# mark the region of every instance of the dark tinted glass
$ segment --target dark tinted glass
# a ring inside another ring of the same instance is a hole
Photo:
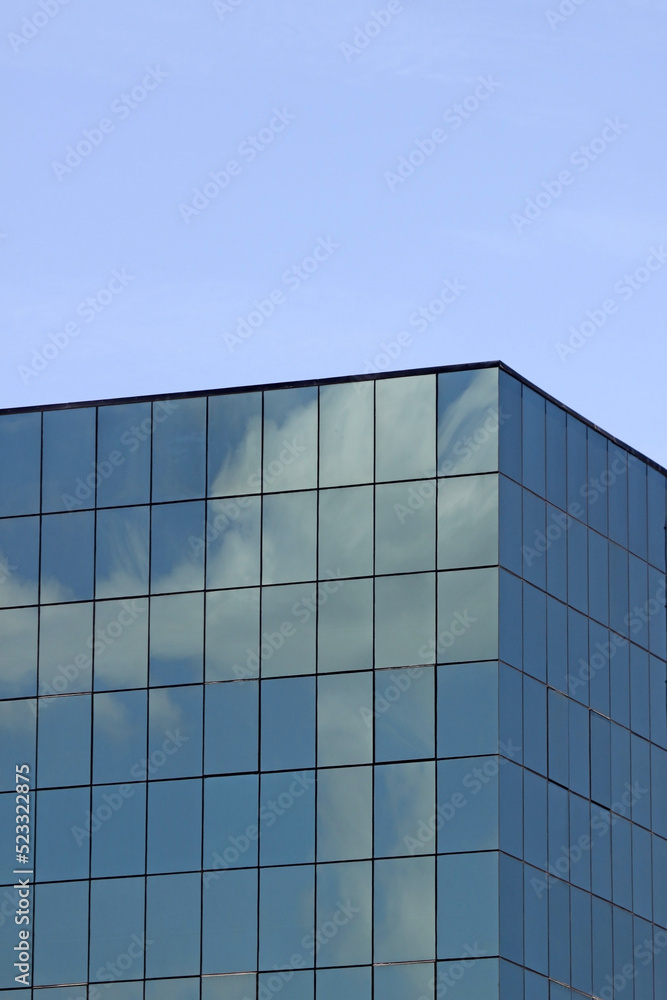
[[[150,403],[99,406],[98,416],[97,473],[97,506],[111,506],[148,503],[150,499],[150,467],[151,439],[153,427]],[[155,404],[156,417],[161,417],[166,404]]]
[[[39,518],[35,517],[0,519],[0,607],[14,607],[24,605],[34,605],[38,603],[39,581]]]
[[[154,502],[194,499],[204,496],[206,472],[205,462],[206,440],[206,397],[169,401],[169,412],[155,404],[153,420],[153,453],[152,498]]]
[[[260,393],[241,393],[209,397],[208,408],[208,496],[226,496],[258,493],[261,489],[261,478],[262,398]]]
[[[43,603],[92,600],[93,596],[94,535],[95,531],[94,512],[85,511],[54,515],[43,518],[42,525],[41,570],[41,599]]]
[[[504,420],[498,406],[498,372],[496,368],[476,371],[444,373],[438,376],[438,476],[445,476],[494,471],[498,468],[498,452],[499,430]]]
[[[317,463],[318,391],[316,387],[299,388],[268,391],[264,394],[263,483],[265,492],[311,489],[317,485]]]
[[[94,507],[96,492],[95,442],[96,428],[96,411],[93,407],[46,411],[43,418],[42,511],[63,511]]]
[[[324,487],[371,482],[373,478],[374,458],[373,452],[374,416],[374,381],[347,384],[322,386],[320,390],[320,465],[319,472],[320,486]]]
[[[3,415],[0,419],[0,516],[35,513],[39,513],[40,505],[41,420],[41,415],[37,413]]]

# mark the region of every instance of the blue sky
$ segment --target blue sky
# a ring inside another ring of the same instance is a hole
[[[33,405],[500,359],[605,429],[667,465],[664,418],[667,203],[664,181],[666,1],[658,0],[379,0],[342,0],[328,5],[305,0],[68,0],[15,0],[0,12],[0,57],[6,85],[1,115],[4,142],[0,242],[2,317],[0,406]]]

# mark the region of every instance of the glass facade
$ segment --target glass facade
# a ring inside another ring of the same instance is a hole
[[[426,1000],[450,996],[455,1000],[663,1000],[667,995],[667,743],[665,573],[665,473],[496,365],[336,382],[0,414],[0,818],[3,884],[0,888],[0,1000],[32,995],[40,1000]]]

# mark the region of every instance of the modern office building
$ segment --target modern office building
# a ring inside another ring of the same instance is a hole
[[[496,363],[374,377],[1,412],[0,417],[0,859],[0,1000],[441,1000],[665,1000],[667,996],[667,757],[665,567],[666,472]]]

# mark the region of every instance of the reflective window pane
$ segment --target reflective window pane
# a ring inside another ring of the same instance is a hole
[[[156,685],[201,682],[203,675],[204,608],[203,594],[181,594],[150,598],[150,649],[149,684]]]
[[[201,817],[202,783],[200,779],[173,781],[153,781],[148,784],[147,872],[153,874],[199,869],[201,865],[201,846],[202,826]]]
[[[91,600],[93,596],[94,531],[94,512],[82,512],[52,515],[42,519],[41,576],[41,603]]]
[[[0,607],[13,607],[25,605],[34,605],[38,603],[39,574],[39,518],[35,517],[22,518],[0,519]]]
[[[346,384],[321,386],[320,394],[320,487],[339,486],[356,483],[367,483],[373,480],[374,381],[370,380]]]
[[[33,982],[37,986],[68,982],[84,982],[86,978],[88,958],[88,896],[89,890],[87,882],[65,882],[37,885],[34,891],[34,964]]]
[[[407,670],[392,670],[377,672],[375,680],[375,756],[377,761],[403,760],[413,758],[434,756],[434,673],[432,668],[417,667]]]
[[[37,688],[37,655],[38,613],[37,608],[26,608],[0,611],[0,698],[13,698],[35,696]]]
[[[206,597],[206,681],[257,677],[259,673],[259,654],[258,646],[260,601],[259,589],[243,589],[208,593]]]
[[[367,862],[351,862],[317,866],[317,902],[316,925],[318,929],[336,926],[338,932],[326,939],[317,952],[316,963],[321,966],[345,966],[370,962],[372,958],[372,863]]]
[[[88,860],[90,829],[90,789],[81,787],[38,792],[32,801],[36,798],[35,859],[35,878],[43,882],[88,878],[89,868]]]
[[[498,848],[499,798],[499,784],[500,758],[496,757],[464,758],[438,761],[438,815],[443,818],[438,833],[438,853],[450,853],[473,851],[484,851]]]
[[[203,502],[156,505],[152,509],[151,576],[151,592],[158,593],[198,590],[204,589],[205,507]]]
[[[456,757],[463,755],[494,754],[498,749],[498,667],[497,662],[444,666],[438,668],[438,718],[437,757]]]
[[[233,499],[209,501],[207,518],[207,588],[241,587],[260,584],[260,500],[256,497],[239,497]]]
[[[261,669],[263,677],[315,673],[315,646],[316,618],[318,591],[316,585],[308,585],[265,588],[263,592],[262,603]]]
[[[469,949],[474,945],[489,955],[498,954],[498,854],[493,852],[471,854],[443,855],[437,858],[438,890],[438,958],[461,958],[469,955]]]
[[[38,780],[40,787],[86,784],[90,779],[91,705],[91,698],[88,694],[41,699],[39,703]]]
[[[529,489],[540,496],[545,497],[546,463],[546,418],[545,399],[541,394],[524,385],[523,390],[522,425],[522,482]]]
[[[320,584],[318,591],[319,610],[317,619],[318,637],[318,671],[323,672],[371,669],[373,664],[373,579],[331,581]]]
[[[48,606],[41,609],[40,624],[39,690],[40,695],[70,693],[90,691],[92,686],[93,603]]]
[[[118,601],[98,601],[95,605],[94,664],[94,685],[96,690],[112,690],[122,688],[146,687],[148,656],[148,598]]]
[[[378,481],[429,478],[435,476],[436,454],[436,380],[434,375],[423,375],[376,380],[376,477]]]
[[[208,405],[208,496],[227,496],[260,492],[261,486],[262,393],[239,393],[209,397]]]
[[[435,950],[435,866],[433,857],[415,857],[411,858],[395,858],[374,862],[374,959],[376,963],[426,960],[433,959]]]
[[[147,980],[145,987],[144,1000],[200,1000],[200,980],[194,977],[189,979]]]
[[[416,762],[383,765],[375,768],[374,803],[375,857],[400,856],[435,853],[435,838],[423,832],[431,829],[435,815],[435,770],[433,762]]]
[[[120,785],[94,785],[91,808],[90,835],[92,842],[91,876],[103,878],[124,875],[141,875],[145,872],[146,838],[146,784],[134,781]],[[86,827],[82,832],[76,831],[77,840],[87,849]],[[145,767],[138,763],[136,770],[143,769],[145,774]]]
[[[115,979],[137,979],[143,977],[144,961],[144,947],[137,947],[137,941],[144,941],[144,883],[142,878],[94,881],[91,885],[90,920],[90,981],[108,981],[111,976]]]
[[[22,414],[8,414],[0,417],[0,515],[5,516],[34,513],[39,513],[40,507],[41,418],[41,413],[26,413]]]
[[[213,976],[202,979],[202,1000],[255,1000],[256,994],[256,978],[254,974],[250,975],[240,975]]]
[[[294,768],[312,768],[315,763],[315,680],[311,676],[262,681],[261,686],[261,768],[269,770],[284,770]]]
[[[203,878],[203,915],[202,970],[203,974],[248,972],[257,968],[257,914],[258,870],[240,870],[205,872]],[[224,1000],[235,998],[237,994],[222,992]],[[218,993],[212,991],[208,994],[214,1000],[218,1000]],[[251,981],[251,977],[244,977],[244,985]],[[230,899],[234,899],[234,907],[229,906]],[[247,996],[255,996],[252,992]]]
[[[48,411],[43,414],[43,447],[42,508],[44,512],[74,510],[94,507],[96,478],[95,459],[96,408],[76,408]]]
[[[435,609],[434,574],[414,574],[402,576],[384,577],[376,579],[375,613],[376,617],[376,667],[403,666],[432,662],[434,658]]]
[[[36,744],[36,726],[37,704],[36,700],[24,701],[9,701],[0,703],[0,759],[14,761],[18,764],[28,764],[34,777]],[[15,791],[15,771],[4,768],[0,780],[0,791],[11,789]]]
[[[257,866],[259,829],[258,812],[258,779],[256,775],[235,775],[231,776],[209,778],[205,780],[205,807],[203,861],[204,868],[216,870]],[[210,879],[205,881],[205,889],[209,883]],[[273,823],[277,822],[274,814]]]
[[[436,489],[435,480],[419,482],[397,483],[377,486],[375,494],[375,548],[376,562],[375,569],[377,573],[399,573],[433,569],[435,565],[435,507]]]
[[[438,574],[438,621],[437,652],[438,662],[458,662],[490,659],[497,656],[498,648],[498,572],[494,569],[472,569]]]
[[[318,1000],[339,1000],[343,996],[348,997],[352,1000],[371,1000],[371,967],[358,967],[356,968],[323,969],[316,972],[317,992]]]
[[[373,490],[371,486],[326,490],[319,492],[319,578],[348,577],[370,575],[373,571]]]
[[[317,496],[314,492],[283,494],[265,497],[263,507],[262,570],[262,580],[264,584],[282,583],[316,579],[317,521]]]
[[[315,861],[315,771],[281,772],[263,775],[260,784],[260,864],[264,866],[307,863]]]
[[[498,468],[498,451],[499,427],[507,417],[500,412],[498,400],[498,369],[491,369],[443,373],[438,376],[438,476],[445,476],[494,471]]]
[[[154,689],[149,692],[149,753],[143,777],[173,778],[201,774],[202,746],[202,687],[178,687]]]
[[[385,1000],[403,1000],[407,997],[428,1000],[432,1000],[433,992],[434,966],[429,963],[416,963],[378,966],[375,971],[375,987],[376,995],[380,996]]]
[[[258,752],[258,714],[259,686],[257,682],[246,681],[242,682],[205,685],[206,718],[205,723],[205,773],[228,773],[257,770]]]
[[[197,874],[152,876],[147,879],[146,904],[146,936],[155,942],[146,951],[146,975],[185,976],[198,974],[200,965],[201,889],[201,875]]]
[[[303,953],[303,940],[313,933],[314,908],[314,865],[260,869],[260,914],[259,953],[260,969],[290,968],[290,957],[296,953]]]
[[[346,767],[342,768],[323,768],[318,771],[317,808],[317,849],[319,861],[334,861],[372,857],[372,772],[370,767]]]
[[[150,499],[150,459],[152,426],[150,402],[102,406],[98,410],[97,505],[103,507],[148,503]]]
[[[148,507],[131,507],[98,511],[97,518],[96,558],[96,597],[101,598],[116,598],[140,595],[148,593],[149,561],[149,528],[150,516]]]
[[[317,484],[317,462],[318,392],[317,387],[301,387],[303,388],[273,390],[264,392],[263,488],[265,492],[273,492],[314,488]]]
[[[498,561],[498,476],[475,476],[450,479],[440,482],[438,492],[438,569],[451,569],[476,566],[495,565]]]
[[[195,397],[186,399],[170,400],[166,404],[157,402],[154,407],[152,498],[154,502],[195,499],[205,495],[206,410],[206,397]]]
[[[368,763],[372,760],[372,709],[373,697],[371,672],[321,675],[318,681],[318,766]]]

